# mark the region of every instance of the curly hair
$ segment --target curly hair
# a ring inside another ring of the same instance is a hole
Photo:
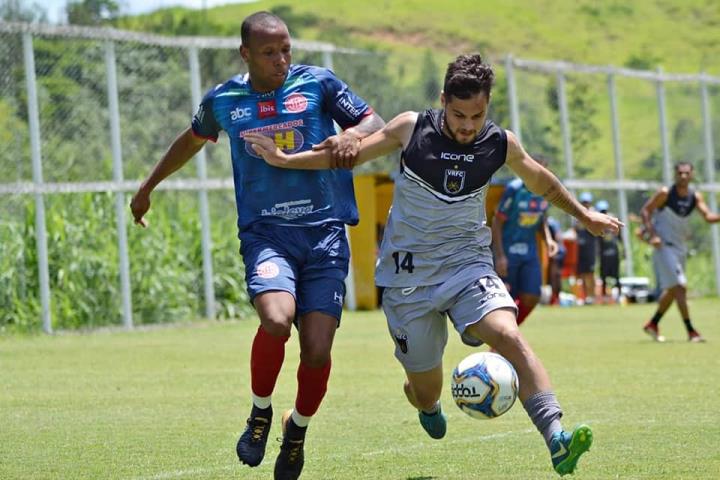
[[[447,98],[453,96],[460,99],[466,99],[483,91],[489,98],[494,80],[494,73],[491,66],[483,62],[482,57],[478,54],[467,54],[458,56],[453,62],[449,63],[445,77],[443,90]]]

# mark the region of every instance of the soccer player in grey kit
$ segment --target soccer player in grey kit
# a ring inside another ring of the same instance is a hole
[[[490,229],[485,226],[485,198],[491,176],[505,163],[525,182],[529,189],[578,219],[596,236],[607,230],[617,232],[622,225],[618,219],[586,209],[575,200],[556,177],[527,154],[514,134],[486,119],[494,73],[479,55],[462,55],[448,66],[441,96],[442,109],[400,113],[379,131],[362,140],[356,164],[402,149],[400,172],[396,180],[392,207],[385,231],[376,272],[376,283],[384,289],[382,300],[390,333],[395,342],[395,354],[407,373],[403,389],[409,401],[418,411],[420,423],[432,438],[443,438],[448,424],[439,401],[443,383],[442,358],[448,337],[447,316],[466,342],[487,343],[512,363],[518,373],[520,386],[519,396],[529,416],[543,436],[549,449],[554,469],[561,475],[574,472],[579,457],[591,447],[592,433],[588,426],[580,425],[572,431],[564,431],[560,421],[562,412],[544,367],[520,332],[516,322],[517,308],[502,282],[493,269]],[[286,168],[329,168],[332,155],[320,144],[312,151],[289,155],[282,153],[268,137],[252,134],[245,137],[269,164]]]
[[[693,172],[693,165],[687,162],[680,162],[675,165],[675,183],[669,187],[662,187],[646,202],[641,211],[643,222],[646,229],[648,241],[654,248],[653,261],[660,287],[663,291],[658,301],[657,311],[642,329],[656,341],[661,342],[665,340],[659,332],[658,323],[674,301],[676,301],[688,334],[688,341],[695,343],[705,341],[691,323],[686,293],[687,287],[685,268],[687,253],[687,241],[690,231],[688,217],[696,208],[708,223],[720,222],[720,215],[710,211],[701,194],[689,187]]]

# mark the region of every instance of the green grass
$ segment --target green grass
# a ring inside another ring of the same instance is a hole
[[[278,450],[279,422],[274,423],[265,463],[253,470],[238,464],[233,448],[249,409],[248,355],[257,320],[183,325],[128,332],[0,337],[0,479],[268,479]],[[565,411],[565,427],[587,421],[596,435],[592,451],[580,461],[576,479],[715,479],[720,469],[717,372],[720,365],[716,347],[720,341],[719,300],[692,300],[691,309],[698,328],[710,341],[705,344],[687,344],[677,312],[673,309],[661,323],[667,344],[652,343],[639,329],[652,311],[652,305],[619,307],[540,308],[522,329],[548,368]],[[544,444],[518,403],[506,416],[490,422],[468,418],[452,405],[447,388],[442,395],[449,418],[449,434],[441,441],[430,440],[421,429],[400,388],[403,376],[393,354],[381,312],[346,313],[335,343],[333,373],[328,394],[308,433],[305,479],[555,479]],[[291,406],[295,388],[294,374],[298,353],[295,335],[288,345],[286,361],[274,399],[277,412]],[[446,354],[446,374],[470,350],[452,334]]]

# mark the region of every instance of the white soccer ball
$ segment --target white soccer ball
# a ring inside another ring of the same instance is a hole
[[[472,353],[462,360],[453,371],[451,385],[452,397],[459,408],[468,415],[477,419],[490,419],[498,417],[508,411],[514,403],[517,397],[519,387],[517,374],[511,363],[499,354],[487,352]]]

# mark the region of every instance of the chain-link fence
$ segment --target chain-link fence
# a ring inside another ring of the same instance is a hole
[[[31,323],[42,317],[45,331],[62,326],[148,323],[196,316],[231,317],[247,304],[236,236],[229,149],[225,137],[196,157],[196,168],[186,167],[159,186],[170,192],[154,197],[152,228],[142,232],[129,226],[127,207],[129,196],[181,129],[185,128],[204,91],[245,69],[237,52],[239,38],[162,37],[115,30],[0,23],[0,254],[0,325]],[[713,176],[718,162],[712,140],[720,137],[718,78],[706,76],[683,76],[507,58],[496,62],[498,76],[491,113],[493,120],[520,133],[527,150],[553,158],[550,167],[574,189],[591,189],[598,198],[604,196],[626,221],[662,178],[667,183],[672,160],[692,160],[714,209],[718,188]],[[294,62],[330,66],[387,119],[404,110],[425,108],[432,82],[409,88],[404,65],[391,65],[392,57],[339,48],[323,43],[294,41]],[[715,262],[704,261],[710,279],[720,275],[717,229],[710,243],[708,231],[700,229],[694,244],[701,258],[711,259],[714,245]],[[373,168],[395,168],[395,157],[373,164]],[[638,269],[630,255],[625,259],[628,274]]]

